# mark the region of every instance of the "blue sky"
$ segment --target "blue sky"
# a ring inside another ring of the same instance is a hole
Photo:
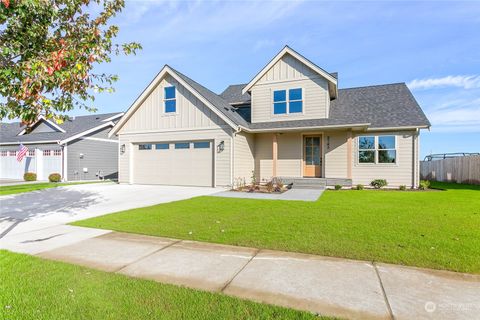
[[[398,82],[406,82],[432,123],[431,131],[423,131],[421,144],[422,154],[464,151],[469,152],[480,151],[480,2],[408,1],[329,2],[319,1],[206,1],[127,1],[126,8],[114,21],[120,26],[119,42],[136,41],[141,43],[144,49],[136,56],[116,57],[111,64],[98,67],[97,71],[114,73],[120,76],[115,93],[99,95],[95,103],[100,112],[125,111],[165,63],[169,64],[214,91],[219,93],[229,84],[248,82],[286,43],[328,71],[339,72],[339,88]]]

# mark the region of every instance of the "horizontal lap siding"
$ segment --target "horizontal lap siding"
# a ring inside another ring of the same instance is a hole
[[[119,161],[119,168],[120,170],[119,181],[123,183],[132,183],[129,179],[130,175],[130,166],[131,152],[130,148],[136,147],[134,143],[144,143],[167,142],[205,140],[213,140],[214,156],[216,159],[216,170],[215,174],[216,186],[226,186],[231,184],[231,164],[230,160],[231,146],[231,140],[232,130],[229,128],[220,129],[179,131],[166,132],[130,134],[121,134],[119,137],[121,145],[125,143],[126,149],[125,153],[120,156]],[[224,140],[224,150],[219,153],[216,148]],[[133,177],[133,183],[135,182],[135,177]],[[196,179],[193,175],[191,179]]]
[[[382,135],[396,135],[397,139],[397,164],[358,164],[358,142],[357,135],[354,135],[353,146],[353,160],[354,164],[352,168],[353,184],[360,184],[369,185],[372,180],[377,179],[386,179],[389,185],[390,186],[394,187],[402,185],[412,186],[413,182],[414,158],[414,147],[413,140],[415,133],[413,132],[407,132],[403,133],[399,132],[384,132],[380,133],[376,133],[366,134],[375,136]]]
[[[250,182],[251,178],[255,165],[254,152],[255,154],[255,138],[254,134],[244,133],[246,132],[241,132],[235,135],[234,142],[234,163],[235,167],[234,174],[234,179],[245,179],[246,182]]]
[[[279,121],[299,119],[327,118],[328,114],[329,97],[327,81],[319,76],[312,70],[291,56],[287,55],[278,62],[253,86],[251,91],[252,103],[252,123],[261,122]],[[302,88],[303,92],[304,106],[303,105],[304,112],[301,114],[277,115],[273,115],[273,103],[272,92],[275,90],[289,89],[290,88]]]
[[[339,131],[337,132],[326,132],[324,135],[324,139],[323,144],[325,156],[324,163],[324,168],[325,172],[324,176],[328,178],[347,178],[347,168],[348,164],[347,155],[347,131]]]

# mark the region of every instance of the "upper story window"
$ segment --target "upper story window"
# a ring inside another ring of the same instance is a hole
[[[289,89],[287,97],[287,90],[275,90],[273,93],[273,102],[274,106],[273,110],[274,114],[278,114],[303,113],[303,93],[301,88],[297,88],[293,89]]]
[[[164,107],[165,113],[175,113],[176,111],[176,93],[175,86],[171,86],[169,87],[165,87],[164,90]]]
[[[358,137],[358,163],[396,163],[396,141],[395,136],[389,135],[390,136],[384,135],[386,136],[362,136]]]

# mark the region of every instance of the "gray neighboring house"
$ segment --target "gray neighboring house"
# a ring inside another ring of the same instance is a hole
[[[52,173],[60,173],[63,181],[72,181],[106,179],[118,179],[118,139],[114,137],[108,137],[108,133],[124,113],[118,113],[97,114],[73,117],[61,124],[57,124],[53,121],[41,117],[33,126],[31,131],[27,133],[24,127],[19,123],[0,123],[0,179],[8,179],[21,180],[25,172],[37,172],[37,180],[48,180],[48,176]],[[30,150],[21,162],[17,161],[17,154],[21,143]]]
[[[261,70],[248,83],[228,86],[221,94],[216,94],[170,66],[166,65],[141,94],[108,135],[120,137],[119,182],[133,184],[165,184],[207,186],[228,186],[243,179],[249,184],[253,171],[258,181],[279,177],[293,181],[351,185],[368,184],[374,179],[386,179],[390,186],[406,185],[417,188],[419,181],[419,131],[430,127],[430,123],[406,85],[400,83],[338,89],[338,73],[329,73],[294,50],[286,46]]]

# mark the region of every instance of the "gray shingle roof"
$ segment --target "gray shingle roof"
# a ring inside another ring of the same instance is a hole
[[[54,132],[34,133],[18,136],[18,135],[24,128],[19,122],[11,123],[0,123],[0,142],[4,144],[9,143],[15,144],[23,142],[29,142],[42,141],[63,140],[80,133],[98,126],[104,123],[107,123],[102,120],[108,119],[120,113],[115,111],[115,113],[99,114],[95,114],[84,116],[78,116],[58,125],[61,128],[66,132]]]
[[[185,75],[170,67],[177,74],[195,90],[219,110],[223,114],[234,123],[238,125],[248,126],[248,122],[239,114],[236,112],[236,108],[232,107],[225,99],[211,91]]]
[[[387,84],[353,88],[339,89],[338,98],[331,101],[330,112],[330,117],[326,119],[298,120],[258,123],[249,124],[248,128],[252,130],[282,128],[346,125],[361,124],[370,123],[369,128],[383,128],[413,126],[430,126],[430,123],[405,83],[397,83],[393,84]],[[222,94],[227,100],[232,101],[239,100],[244,84],[229,86]]]
[[[234,85],[230,85],[219,95],[223,98],[229,103],[232,104],[239,104],[248,103],[252,100],[251,99],[250,93],[241,94],[243,89],[247,84],[238,84]]]

